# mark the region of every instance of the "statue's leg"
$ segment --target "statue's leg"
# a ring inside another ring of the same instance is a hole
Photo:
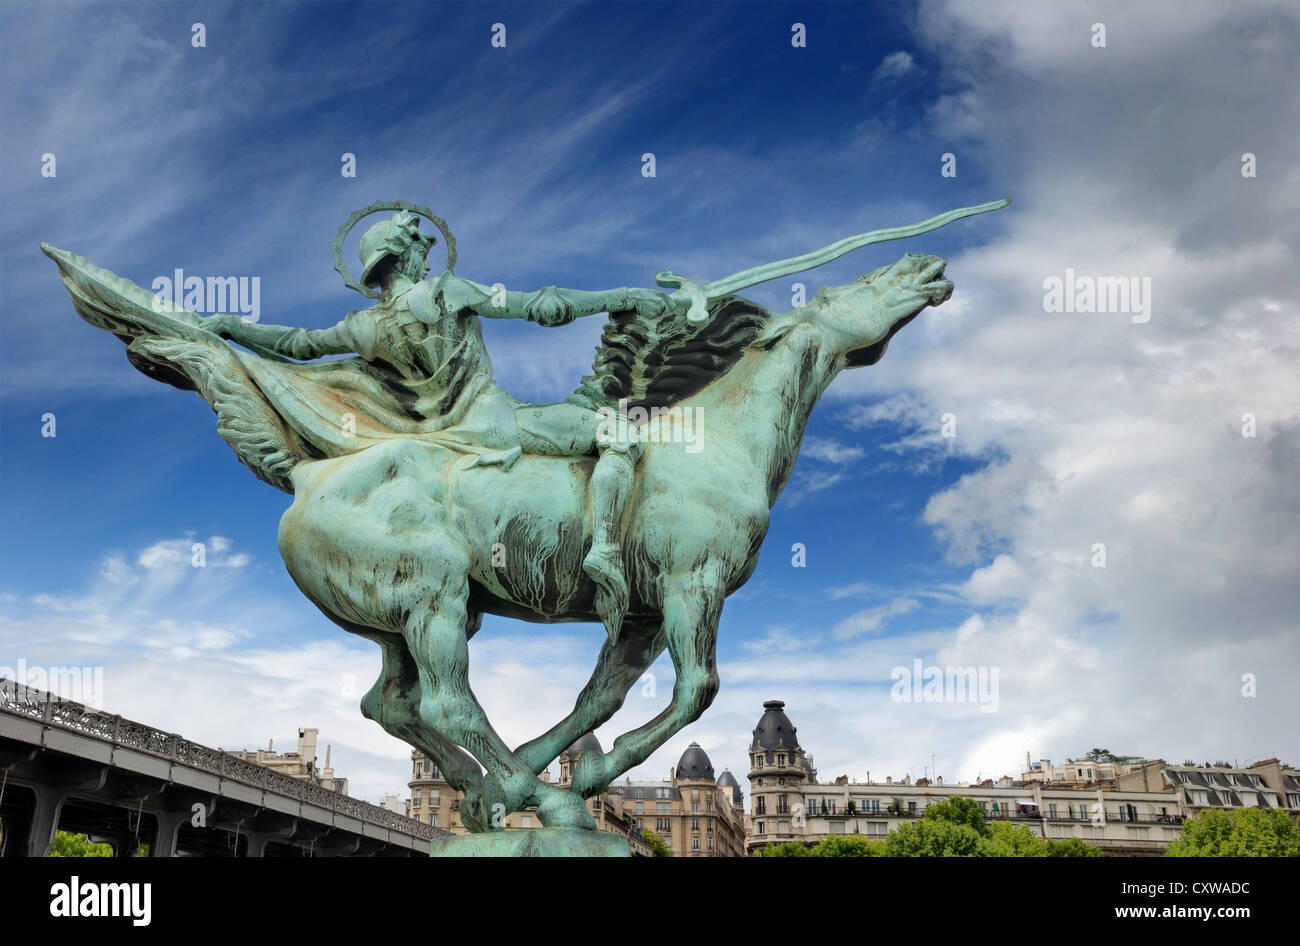
[[[451,548],[451,536],[437,544],[440,558],[458,556],[464,559],[433,596],[433,607],[415,610],[407,620],[406,639],[420,675],[420,715],[426,724],[469,751],[487,769],[482,795],[476,800],[466,799],[462,804],[462,821],[470,804],[477,804],[470,816],[475,822],[502,829],[505,814],[535,803],[543,825],[594,828],[594,821],[579,797],[542,781],[508,747],[495,731],[468,684],[467,594],[468,552]]]
[[[582,564],[584,570],[597,586],[595,605],[611,639],[618,640],[623,618],[629,604],[630,592],[623,565],[622,544],[623,515],[632,489],[640,445],[634,441],[623,441],[601,438],[598,442],[600,454],[590,482],[593,523],[593,543]]]
[[[516,410],[516,417],[521,445],[526,452],[559,456],[580,456],[598,452],[598,458],[590,482],[593,542],[581,566],[597,586],[595,605],[611,639],[617,640],[630,597],[622,556],[622,535],[624,515],[633,486],[636,466],[641,452],[636,427],[571,403],[558,403],[543,405],[527,405]]]
[[[439,732],[429,729],[419,714],[421,691],[419,673],[403,638],[390,634],[376,632],[360,634],[380,645],[383,659],[382,672],[374,685],[362,698],[361,709],[364,716],[377,722],[391,735],[417,748],[436,764],[448,783],[470,800],[464,807],[461,820],[472,831],[490,830],[490,824],[479,824],[474,821],[484,787],[482,775],[474,759]]]
[[[715,569],[707,566],[682,580],[665,579],[663,615],[663,625],[676,673],[672,699],[668,707],[646,725],[618,737],[608,752],[585,750],[580,757],[575,770],[572,791],[588,798],[606,790],[611,781],[623,772],[641,763],[680,729],[697,719],[712,702],[719,685],[716,663],[717,627],[725,594]]]
[[[592,675],[578,697],[572,712],[545,734],[518,747],[514,752],[535,774],[539,773],[565,749],[581,736],[592,731],[613,716],[622,705],[627,693],[664,649],[666,638],[660,620],[628,621],[617,641],[606,638]]]

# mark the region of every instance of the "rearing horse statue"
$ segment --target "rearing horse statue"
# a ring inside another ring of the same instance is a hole
[[[676,294],[644,290],[585,293],[549,287],[527,296],[453,277],[454,238],[426,209],[395,202],[370,207],[400,212],[362,237],[362,282],[348,276],[335,243],[335,257],[350,286],[381,301],[322,331],[253,324],[221,313],[203,318],[71,253],[44,244],[83,319],[124,339],[131,363],[152,376],[201,395],[217,412],[217,430],[254,474],[295,497],[279,525],[278,547],[294,583],[332,622],[381,646],[382,674],[360,703],[363,714],[432,759],[463,797],[459,815],[472,833],[499,829],[507,812],[533,805],[546,828],[595,829],[583,799],[596,795],[703,713],[719,690],[715,642],[723,601],[752,576],[773,506],[791,474],[811,409],[840,370],[876,364],[894,335],[925,308],[946,302],[953,289],[939,257],[910,254],[846,285],[819,289],[807,304],[778,315],[734,295],[734,290],[820,265],[859,245],[912,235],[1007,204],[999,201],[941,215],[911,227],[877,231],[703,286],[662,271],[656,281]],[[545,732],[513,749],[496,733],[468,684],[468,644],[487,613],[538,622],[601,621],[610,632],[572,712]],[[549,326],[608,311],[594,372],[563,405],[529,405],[512,399],[493,382],[475,317],[523,317]],[[568,791],[537,777],[562,750],[615,715],[630,689],[666,647],[677,675],[668,707],[642,726],[617,737],[608,751],[583,751]],[[448,266],[437,280],[422,281],[432,237],[419,231],[417,215],[434,221],[448,242]],[[352,359],[298,362],[326,354],[354,354]]]

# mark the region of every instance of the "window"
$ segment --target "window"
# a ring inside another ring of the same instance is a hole
[[[714,850],[714,840],[712,836],[707,839],[707,848],[710,852]]]
[[[786,784],[786,780],[783,776],[778,779],[778,785],[783,788]]]
[[[878,814],[880,810],[880,803],[879,799],[873,799],[870,804],[871,805],[870,809],[873,814]]]
[[[1048,815],[1050,819],[1055,819],[1058,817],[1058,813],[1057,804],[1051,803],[1048,807]]]
[[[529,815],[521,815],[521,828],[532,828],[532,817]]]
[[[416,807],[420,806],[421,802],[421,789],[414,789],[412,797],[412,804]]]
[[[834,835],[843,835],[845,832],[845,826],[843,821],[835,821],[830,823],[830,833]]]
[[[645,807],[643,802],[635,802],[635,814],[644,814]]]
[[[692,851],[699,851],[699,837],[692,837]]]
[[[780,821],[778,824],[778,832],[781,834],[789,834],[790,830],[790,823],[787,821]]]
[[[761,835],[766,833],[765,822],[759,821],[756,825],[756,833]]]
[[[777,813],[789,813],[788,795],[784,794],[780,794],[777,798]]]
[[[755,813],[758,814],[766,814],[766,796],[758,796],[755,803],[756,804]]]
[[[656,814],[667,814],[671,813],[671,803],[667,802],[656,802]]]
[[[908,812],[909,816],[915,816],[917,808],[916,802],[912,801],[908,801]]]
[[[868,822],[866,825],[866,836],[869,838],[882,838],[887,834],[888,828],[887,823],[877,822]]]
[[[699,831],[699,818],[693,818],[692,821],[691,830],[695,832]]]
[[[777,766],[786,766],[786,755],[783,753],[777,753]]]
[[[699,812],[700,808],[700,805],[698,800],[692,802],[692,812]]]
[[[761,787],[764,783],[762,778],[761,777],[757,779],[757,785]]]
[[[660,818],[656,820],[656,833],[666,837],[671,833],[671,824],[669,819]]]

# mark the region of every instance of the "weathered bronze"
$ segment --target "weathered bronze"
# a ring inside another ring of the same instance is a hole
[[[1008,200],[945,213],[917,225],[870,233],[702,286],[665,271],[656,279],[675,294],[643,289],[508,291],[454,276],[455,242],[448,227],[424,207],[390,201],[353,213],[334,241],[336,265],[349,286],[378,301],[322,331],[254,323],[226,313],[200,317],[70,253],[45,244],[81,317],[125,340],[131,364],[162,381],[197,392],[215,409],[218,432],[260,479],[295,496],[279,525],[279,550],[295,583],[333,622],[380,645],[384,670],[361,704],[364,714],[435,761],[451,785],[464,792],[461,821],[474,832],[498,831],[509,811],[534,805],[546,830],[525,844],[498,839],[469,853],[607,853],[584,803],[702,714],[717,692],[716,634],[723,601],[752,575],[772,507],[790,476],[811,408],[840,370],[878,363],[893,335],[928,306],[942,304],[953,292],[939,257],[911,254],[841,287],[819,289],[808,304],[778,315],[732,294],[748,286],[819,266],[861,245],[915,235],[1008,204]],[[537,622],[602,621],[609,635],[571,714],[513,750],[494,730],[468,684],[468,645],[486,612]],[[514,317],[553,327],[602,312],[609,315],[593,372],[564,403],[537,405],[515,400],[495,382],[477,319]],[[562,750],[612,717],[635,682],[666,647],[677,671],[671,702],[655,719],[580,757],[569,791],[536,777]],[[341,262],[342,239],[364,215],[396,210],[361,236],[359,280]],[[418,228],[421,215],[438,227],[449,250],[446,268],[432,281],[425,258],[436,238]]]

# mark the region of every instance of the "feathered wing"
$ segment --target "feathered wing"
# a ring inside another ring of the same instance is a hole
[[[682,312],[671,312],[652,320],[632,311],[610,313],[593,367],[594,374],[585,376],[569,400],[594,409],[617,408],[620,400],[626,399],[626,407],[668,407],[694,394],[727,372],[741,357],[774,315],[762,306],[736,296],[724,296],[708,303],[708,318],[697,327],[689,323]]]

